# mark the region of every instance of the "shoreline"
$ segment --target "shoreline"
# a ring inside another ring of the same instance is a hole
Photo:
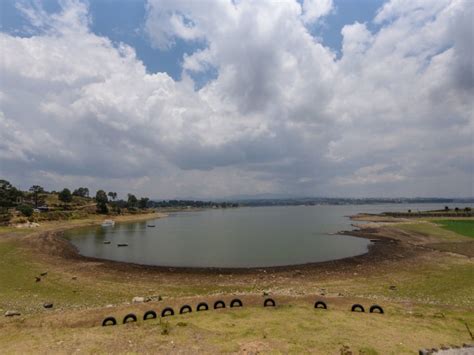
[[[383,235],[383,228],[361,228],[350,231],[340,231],[334,235],[345,235],[370,240],[373,244],[369,244],[367,252],[357,255],[333,260],[296,264],[265,267],[197,267],[150,265],[92,257],[82,255],[74,244],[64,237],[64,231],[87,226],[98,225],[102,221],[98,220],[93,222],[67,226],[59,226],[50,230],[30,234],[26,236],[34,247],[35,241],[40,243],[42,252],[48,254],[65,259],[93,263],[100,263],[102,267],[114,270],[126,271],[168,273],[196,274],[237,274],[280,273],[291,271],[312,271],[316,270],[333,271],[338,271],[362,264],[369,264],[398,258],[390,256],[395,248],[399,252],[406,251],[406,246],[399,241]],[[151,219],[168,217],[165,213],[155,213],[151,216],[147,215],[135,216],[118,220],[118,223],[124,222],[141,221]],[[351,220],[356,216],[350,216]]]

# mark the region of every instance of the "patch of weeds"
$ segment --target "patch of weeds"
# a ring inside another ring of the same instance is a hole
[[[362,355],[378,355],[379,353],[374,349],[370,347],[364,347],[359,349],[359,354]]]
[[[181,327],[185,327],[189,324],[188,323],[184,322],[179,322],[178,321],[177,326]]]
[[[161,318],[160,321],[161,335],[169,335],[171,329],[170,325],[168,321],[163,321]]]

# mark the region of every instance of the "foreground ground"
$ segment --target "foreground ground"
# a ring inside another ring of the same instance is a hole
[[[19,230],[4,228],[0,230],[0,314],[10,309],[21,312],[21,317],[0,317],[0,353],[143,352],[273,352],[349,353],[359,354],[415,353],[418,349],[473,343],[469,330],[474,331],[474,239],[446,229],[430,220],[400,220],[362,216],[356,219],[373,221],[354,234],[378,240],[368,255],[338,261],[291,268],[241,271],[233,270],[187,270],[145,267],[90,259],[78,256],[68,243],[61,239],[58,231],[72,226],[99,222],[93,220],[44,224],[36,230]],[[140,319],[145,310],[153,309],[159,312],[168,305],[177,310],[183,304],[195,305],[203,300],[210,304],[221,298],[227,303],[235,296],[244,302],[244,308],[215,310],[146,321]],[[138,315],[138,323],[108,327],[100,327],[104,316],[115,316],[119,322],[130,311]],[[386,314],[354,313],[349,310],[355,302],[367,307],[379,303],[384,309]],[[262,308],[263,300],[271,296],[277,303],[277,308]],[[315,300],[325,300],[329,310],[313,309]],[[130,303],[135,296],[149,297],[151,302],[137,304]],[[43,309],[44,302],[53,302],[53,309]]]

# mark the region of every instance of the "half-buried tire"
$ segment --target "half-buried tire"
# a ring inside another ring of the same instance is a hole
[[[224,307],[226,307],[224,302],[221,300],[219,300],[215,302],[214,305],[214,309],[226,308]]]
[[[174,311],[171,307],[167,307],[163,309],[161,313],[161,317],[172,316],[174,315]]]
[[[154,319],[158,318],[157,317],[157,315],[155,311],[151,310],[150,310],[146,312],[145,311],[143,318],[143,320]]]
[[[129,314],[127,314],[123,319],[123,324],[125,324],[131,322],[137,322],[137,318],[135,314],[131,313]]]
[[[205,311],[209,310],[209,306],[204,302],[202,302],[198,304],[196,309],[198,312],[201,311]]]
[[[352,312],[357,312],[357,311],[361,312],[365,312],[365,310],[363,306],[359,304],[354,304],[351,309]]]
[[[182,314],[188,313],[192,312],[192,310],[191,306],[187,305],[183,305],[180,309],[179,313]]]
[[[321,301],[317,301],[314,306],[314,308],[328,309],[327,308],[327,306],[325,302]]]
[[[239,299],[233,299],[230,304],[231,309],[232,308],[235,307],[243,307],[243,304],[241,300]]]
[[[113,317],[107,317],[103,320],[102,325],[103,326],[116,325],[117,323],[116,319]]]
[[[275,301],[273,299],[269,298],[267,299],[265,299],[264,303],[264,307],[275,307],[276,305]]]
[[[381,306],[377,305],[372,305],[370,308],[370,313],[377,313],[384,314],[384,312]]]

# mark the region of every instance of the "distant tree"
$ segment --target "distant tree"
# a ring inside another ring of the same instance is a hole
[[[79,187],[79,188],[74,190],[72,194],[72,195],[80,197],[85,197],[83,198],[89,197],[89,189],[85,187]]]
[[[64,188],[58,195],[58,199],[63,202],[67,203],[72,202],[72,195],[70,190],[66,188]]]
[[[102,190],[98,190],[96,194],[96,198],[97,212],[102,214],[106,214],[108,213],[108,209],[107,204],[108,200],[106,192]]]
[[[44,192],[44,188],[38,185],[32,185],[29,190],[32,194],[33,196],[33,200],[36,208],[37,206],[38,208],[38,204],[40,201],[40,194]]]
[[[17,208],[17,210],[21,212],[25,217],[31,217],[33,213],[33,208],[29,205],[19,205]]]
[[[471,207],[465,207],[464,211],[465,209],[465,212],[470,212],[471,211]]]
[[[137,207],[138,201],[135,195],[129,193],[128,196],[127,204],[127,208],[132,209]]]
[[[459,208],[457,207],[455,207],[455,211],[458,212],[459,210]]]
[[[412,212],[410,208],[408,211],[408,213],[411,213]]]
[[[138,203],[139,208],[144,209],[146,209],[148,205],[149,200],[150,199],[146,197],[142,197],[142,199],[141,197]]]
[[[21,191],[17,189],[9,182],[5,180],[0,180],[0,207],[8,208],[9,207],[13,207],[17,205],[17,202],[19,198],[23,195]]]
[[[445,206],[444,209],[445,211],[449,211],[449,207],[447,206]]]
[[[114,202],[117,197],[117,193],[115,192],[109,192],[108,195]]]

